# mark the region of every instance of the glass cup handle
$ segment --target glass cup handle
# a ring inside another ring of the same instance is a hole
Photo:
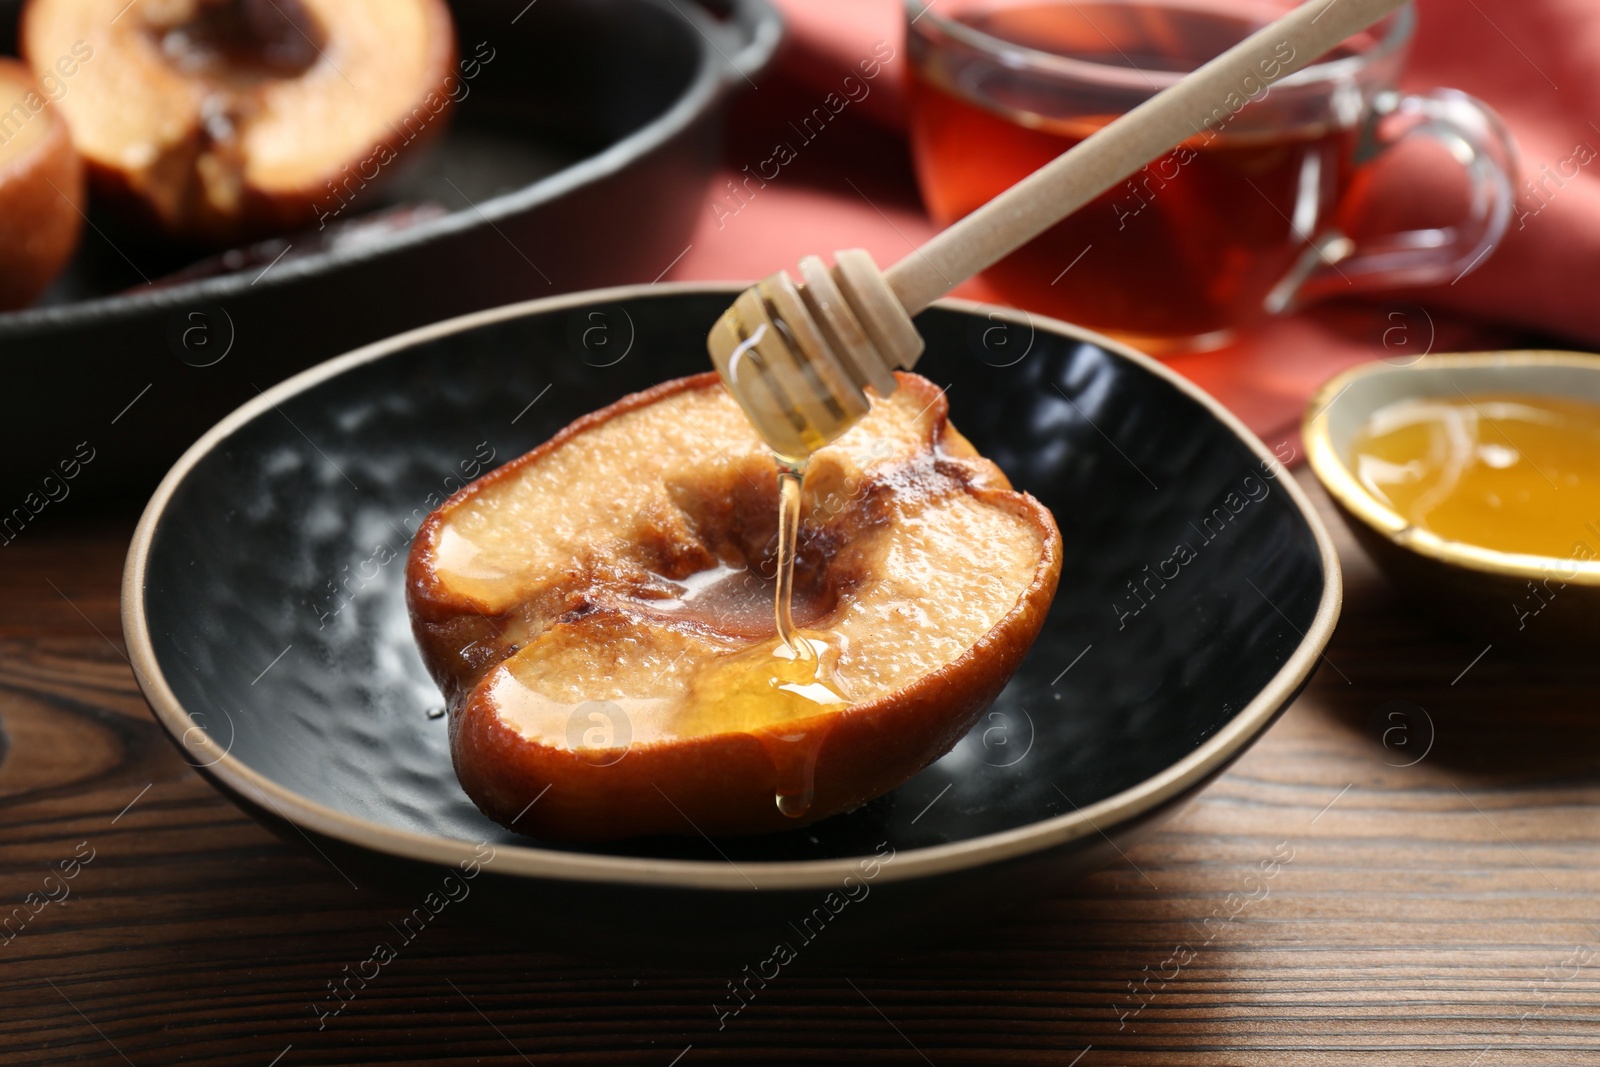
[[[1409,230],[1356,241],[1334,228],[1319,234],[1265,300],[1266,310],[1274,315],[1290,311],[1322,297],[1372,289],[1427,285],[1457,279],[1478,266],[1504,235],[1515,208],[1516,143],[1499,116],[1484,103],[1456,89],[1438,89],[1422,95],[1402,95],[1391,92],[1375,101],[1374,112],[1356,154],[1356,166],[1366,165],[1384,151],[1407,138],[1424,137],[1440,142],[1464,169],[1470,184],[1470,206],[1465,217],[1452,226]]]

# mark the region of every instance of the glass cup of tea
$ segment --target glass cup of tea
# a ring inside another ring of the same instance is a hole
[[[1313,65],[1273,82],[1271,72],[1193,118],[1195,135],[983,273],[991,288],[1011,303],[1103,331],[1156,354],[1189,351],[1227,344],[1235,329],[1329,295],[1450,281],[1481,263],[1504,234],[1515,202],[1516,150],[1503,124],[1486,105],[1456,90],[1404,95],[1395,88],[1417,21],[1409,4]],[[924,201],[941,226],[953,222],[1293,6],[1281,0],[905,0],[911,68],[911,143]],[[1404,139],[1431,139],[1465,172],[1466,212],[1451,225],[1368,236],[1366,229],[1373,159]]]

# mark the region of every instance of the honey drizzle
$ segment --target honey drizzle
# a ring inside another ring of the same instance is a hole
[[[799,655],[810,654],[805,642],[796,641],[797,633],[792,616],[792,597],[800,515],[801,494],[808,460],[774,455],[778,470],[779,510],[774,613],[777,634],[782,641]]]
[[[762,744],[773,768],[775,803],[785,817],[800,819],[812,809],[815,790],[814,776],[822,744],[837,722],[837,713],[850,705],[836,670],[847,645],[838,633],[796,628],[791,611],[805,462],[778,457],[780,507],[773,614],[778,632],[772,639],[734,653],[714,658],[697,671],[673,720],[671,731],[682,738],[727,732],[747,733]]]
[[[828,442],[844,428],[836,424],[828,435],[795,405],[786,405],[786,419],[756,397],[766,395],[758,346],[768,326],[764,321],[747,337],[736,305],[725,314],[731,336],[743,338],[729,356],[723,376],[729,390],[768,443],[791,439],[807,452],[798,458],[774,450],[779,492],[778,537],[773,612],[778,641],[737,654],[721,664],[715,676],[729,686],[723,695],[729,705],[740,704],[759,691],[767,703],[792,708],[799,699],[814,702],[818,710],[847,704],[834,671],[842,645],[840,637],[818,632],[802,634],[793,622],[792,605],[803,484],[810,451]],[[814,772],[822,742],[834,724],[833,716],[807,717],[808,729],[784,723],[749,730],[764,746],[775,770],[777,807],[786,817],[801,818],[810,810],[814,796]],[[774,316],[773,326],[787,334],[782,320]],[[843,413],[830,404],[830,413],[843,418]],[[794,349],[792,337],[784,342]]]
[[[790,818],[801,818],[810,810],[815,796],[815,770],[822,743],[837,721],[837,716],[830,715],[808,724],[810,728],[790,733],[780,733],[776,730],[763,731],[758,736],[772,761],[776,772],[777,783],[775,800],[779,812]]]
[[[822,680],[821,649],[796,629],[791,612],[802,494],[807,460],[775,454],[779,492],[779,507],[774,616],[779,641],[791,652],[796,664],[806,662],[814,683],[834,690]],[[801,818],[809,811],[814,799],[815,769],[821,746],[833,723],[831,716],[809,730],[784,733],[769,729],[758,734],[776,771],[775,803],[780,813],[790,818]],[[781,656],[783,648],[773,650]]]

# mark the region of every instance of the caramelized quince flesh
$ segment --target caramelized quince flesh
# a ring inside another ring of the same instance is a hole
[[[713,373],[661,384],[581,419],[540,447],[463,489],[422,524],[408,564],[408,592],[419,648],[449,700],[451,756],[463,789],[487,815],[521,833],[590,842],[655,833],[746,834],[771,831],[843,812],[894,789],[956,744],[1016,670],[1044,622],[1060,572],[1062,542],[1047,508],[1019,493],[948,424],[944,396],[925,378],[901,374],[899,389],[846,434],[811,457],[803,496],[792,609],[800,633],[791,646],[777,636],[773,608],[778,522],[778,466]]]
[[[227,244],[342,216],[345,204],[395,171],[394,159],[444,126],[456,46],[449,8],[441,0],[52,0],[27,0],[18,36],[25,54],[39,73],[71,70],[57,104],[105,204],[179,239]]]
[[[494,705],[519,734],[548,745],[566,746],[572,710],[588,701],[610,701],[627,715],[633,745],[778,725],[771,712],[728,702],[717,668],[736,652],[773,640],[771,568],[776,516],[775,463],[727,392],[711,384],[615,417],[462,502],[439,528],[434,570],[442,585],[488,615],[510,617],[504,635],[517,650],[489,682]],[[1009,488],[1000,472],[948,427],[938,449],[929,446],[938,413],[923,389],[907,388],[882,401],[844,437],[814,454],[807,477],[795,598],[796,621],[832,640],[833,675],[850,705],[877,700],[954,661],[1011,610],[1038,570],[1045,534],[1029,519],[966,492],[969,485]],[[785,705],[797,717],[815,714],[830,703],[799,697]]]

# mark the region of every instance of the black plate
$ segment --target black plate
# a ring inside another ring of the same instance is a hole
[[[581,415],[664,379],[705,369],[704,332],[735,290],[689,286],[610,290],[501,309],[400,337],[302,374],[242,408],[200,441],[169,474],[140,523],[127,570],[123,620],[145,692],[171,736],[218,786],[268,823],[291,822],[360,883],[359,867],[425,883],[484,841],[498,851],[478,902],[520,909],[522,926],[544,906],[559,908],[582,938],[684,940],[751,933],[804,909],[885,843],[896,855],[875,877],[874,893],[901,898],[871,922],[879,933],[1003,884],[1012,901],[1113,856],[1099,831],[1122,838],[1189,795],[1251,742],[1308,678],[1337,618],[1340,582],[1331,544],[1294,482],[1230,415],[1160,365],[1094,335],[1022,315],[947,303],[918,317],[929,346],[917,369],[949,390],[953,422],[1014,480],[1054,510],[1066,544],[1060,590],[1039,641],[992,710],[952,753],[900,789],[855,811],[797,831],[738,840],[663,838],[586,848],[533,843],[483,818],[458,787],[450,766],[440,698],[414,649],[403,600],[403,564],[411,531],[464,477],[515,457]],[[1194,558],[1165,564],[1185,542]]]
[[[7,396],[0,492],[7,508],[39,489],[40,479],[86,440],[96,454],[83,479],[100,499],[119,490],[144,496],[185,447],[227,412],[293,372],[402,330],[509,301],[657,277],[685,250],[720,155],[723,104],[758,75],[776,47],[782,24],[764,0],[453,0],[461,55],[485,57],[442,139],[392,185],[352,202],[348,222],[266,243],[242,256],[236,272],[183,282],[163,277],[192,263],[197,253],[139,239],[93,211],[74,264],[38,308],[0,314],[0,374]],[[0,26],[12,33],[20,2],[0,0]],[[400,229],[375,224],[400,214],[415,220]]]

